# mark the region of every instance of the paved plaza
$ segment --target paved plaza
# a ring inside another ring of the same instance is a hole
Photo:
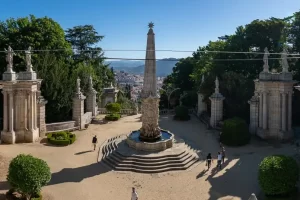
[[[87,130],[79,131],[75,132],[78,137],[77,141],[72,145],[65,147],[56,147],[48,145],[43,140],[39,143],[34,143],[10,145],[0,145],[0,200],[4,198],[4,193],[9,189],[5,180],[8,168],[9,160],[21,153],[29,154],[44,159],[50,166],[52,173],[52,179],[48,186],[43,188],[43,194],[45,199],[66,200],[89,200],[110,199],[119,200],[130,199],[131,191],[131,187],[136,187],[139,195],[140,199],[155,200],[184,200],[248,199],[251,193],[259,193],[257,178],[257,173],[258,165],[265,156],[278,153],[293,154],[292,146],[288,144],[276,148],[259,141],[252,142],[252,144],[241,148],[226,148],[228,158],[225,162],[224,167],[221,171],[216,171],[214,168],[207,172],[205,164],[202,160],[200,164],[187,171],[173,172],[158,174],[140,174],[129,172],[116,172],[112,171],[101,163],[97,163],[98,151],[92,151],[92,136],[97,135],[99,148],[102,142],[112,137],[122,134],[126,134],[141,127],[140,115],[131,116],[125,117],[118,121],[100,125],[91,124]],[[219,148],[216,131],[207,130],[204,124],[194,117],[189,121],[185,122],[174,121],[167,116],[161,116],[159,121],[161,128],[170,130],[174,133],[176,137],[180,137],[193,148],[200,150],[201,154],[205,156],[210,151],[215,158]],[[215,161],[212,165],[217,165]]]

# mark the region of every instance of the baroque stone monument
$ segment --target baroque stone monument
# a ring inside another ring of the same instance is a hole
[[[220,93],[219,88],[219,82],[218,77],[216,77],[215,84],[215,92],[211,95],[209,99],[211,100],[211,110],[210,125],[211,127],[216,128],[218,123],[223,120],[223,100],[226,98]]]
[[[172,147],[173,139],[173,134],[166,131],[162,131],[159,127],[158,123],[159,113],[159,96],[157,91],[156,74],[156,67],[155,44],[154,32],[153,29],[154,25],[151,21],[148,26],[149,30],[147,36],[146,58],[145,62],[144,81],[142,90],[141,94],[142,104],[142,125],[141,129],[130,134],[127,140],[128,145],[134,148],[147,151],[164,150],[168,148]],[[138,136],[139,141],[134,140]]]
[[[72,117],[72,118],[76,123],[75,125],[79,127],[79,129],[84,129],[85,127],[85,122],[82,117],[84,114],[84,101],[86,98],[81,91],[80,82],[81,81],[78,77],[77,79],[76,86],[76,90],[73,99]]]
[[[203,113],[201,112],[207,111],[207,105],[204,101],[203,103],[204,95],[202,93],[198,92],[198,104],[197,115],[199,116]],[[204,75],[202,75],[202,78],[201,85],[203,84],[205,80]]]
[[[161,136],[160,130],[158,125],[159,109],[159,96],[157,92],[156,64],[155,45],[155,41],[153,29],[154,25],[151,21],[149,24],[149,28],[147,40],[146,55],[144,78],[143,88],[141,92],[142,104],[142,126],[141,131],[140,138],[147,140],[154,141],[160,138]]]
[[[17,142],[34,142],[45,133],[45,115],[44,106],[47,102],[43,100],[39,88],[40,90],[41,79],[36,79],[36,73],[32,70],[31,57],[31,47],[25,52],[26,56],[26,71],[17,73],[13,72],[13,59],[14,53],[12,48],[8,47],[6,51],[7,70],[3,73],[3,79],[1,83],[3,87],[2,94],[3,92],[3,129],[1,133],[1,142],[6,143],[13,144]],[[42,127],[40,131],[40,127]]]
[[[288,71],[289,66],[287,59],[287,51],[288,50],[284,49],[281,55],[282,72],[278,73],[273,73],[269,71],[268,59],[269,53],[266,47],[265,52],[263,59],[264,63],[263,70],[259,75],[259,79],[255,81],[255,88],[254,95],[249,102],[250,106],[250,125],[249,129],[252,134],[256,134],[260,137],[264,139],[270,139],[287,140],[293,138],[292,121],[292,102],[293,86],[296,82],[292,79],[292,73]]]

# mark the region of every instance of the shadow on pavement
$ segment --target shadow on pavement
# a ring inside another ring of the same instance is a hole
[[[94,152],[91,150],[85,150],[87,151],[83,151],[75,153],[74,155],[79,155],[91,152]]]
[[[65,168],[58,172],[52,173],[52,177],[50,183],[47,185],[52,185],[69,182],[80,182],[84,179],[92,177],[111,171],[108,167],[104,166],[105,165],[101,162],[97,162],[89,165],[76,168]]]
[[[10,188],[10,186],[8,182],[6,181],[0,181],[0,190],[9,190]]]
[[[257,178],[258,165],[264,157],[255,156],[251,155],[241,157],[231,168],[227,169],[226,170],[226,166],[233,160],[226,160],[222,166],[223,170],[213,169],[212,174],[208,176],[206,180],[212,185],[209,192],[210,196],[209,200],[215,200],[224,197],[229,196],[238,197],[242,199],[248,199],[252,192],[257,194],[260,191]],[[225,174],[218,176],[215,176],[221,172]]]

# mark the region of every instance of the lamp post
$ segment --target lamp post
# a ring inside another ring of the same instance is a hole
[[[169,113],[170,99],[170,98],[173,92],[176,92],[174,91],[181,89],[179,88],[171,89],[171,88],[166,90],[162,88],[160,89],[163,90],[166,92],[168,99],[168,111]]]

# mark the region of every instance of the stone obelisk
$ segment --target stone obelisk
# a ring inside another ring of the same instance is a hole
[[[145,62],[144,79],[143,88],[141,93],[142,103],[142,126],[141,130],[140,139],[144,141],[149,141],[149,142],[158,140],[161,136],[161,132],[158,125],[159,111],[159,96],[157,92],[156,73],[156,67],[155,44],[155,39],[153,29],[154,25],[151,21],[148,26],[149,30],[147,36],[146,58]]]

